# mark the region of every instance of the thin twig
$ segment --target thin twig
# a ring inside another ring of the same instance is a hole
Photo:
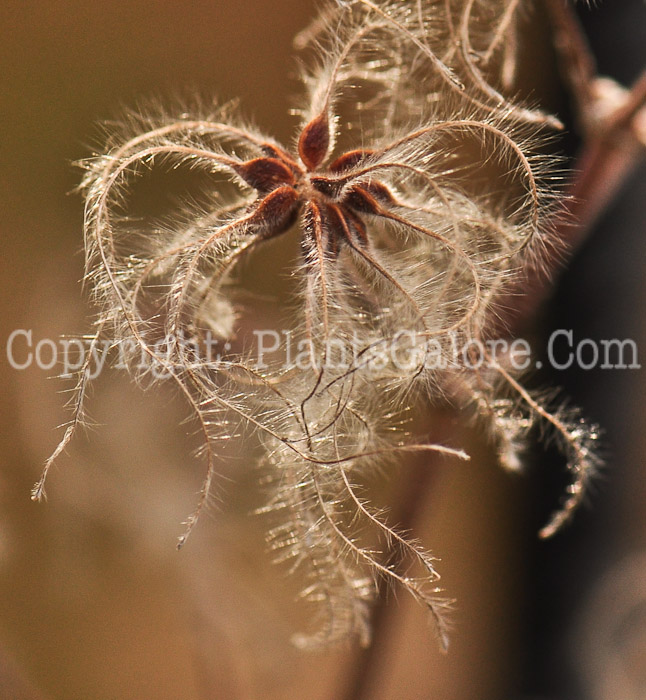
[[[646,107],[646,73],[644,73],[627,94],[624,103],[608,116],[601,128],[585,142],[574,166],[575,176],[564,197],[564,203],[548,242],[548,250],[539,267],[531,268],[500,304],[502,311],[492,333],[499,333],[504,329],[511,333],[520,330],[534,318],[554,287],[554,280],[558,272],[583,244],[593,227],[635,168],[644,154],[644,146],[634,126],[635,121]]]
[[[572,6],[564,0],[545,0],[545,7],[553,29],[553,42],[556,50],[559,55],[559,65],[571,97],[574,101],[575,115],[584,122],[593,110],[593,104],[592,83],[597,74],[596,64],[585,35]],[[579,125],[583,131],[587,126],[586,122]]]

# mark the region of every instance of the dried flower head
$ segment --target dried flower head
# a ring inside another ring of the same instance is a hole
[[[274,492],[265,510],[275,519],[268,539],[279,556],[305,575],[304,599],[320,604],[322,623],[311,635],[296,638],[301,646],[319,646],[353,634],[369,641],[368,609],[380,577],[399,584],[428,609],[446,646],[445,602],[439,596],[434,559],[415,542],[398,533],[360,496],[360,477],[407,451],[427,451],[466,460],[462,450],[417,439],[407,433],[407,413],[420,395],[468,408],[487,426],[505,467],[517,469],[525,435],[536,421],[552,429],[564,446],[574,478],[568,499],[542,533],[549,536],[576,508],[595,460],[589,444],[594,435],[579,421],[549,412],[525,390],[499,358],[487,357],[486,368],[461,366],[452,354],[455,345],[485,339],[498,297],[518,271],[539,259],[555,195],[550,185],[550,165],[540,153],[540,133],[557,120],[503,97],[497,86],[510,87],[519,0],[488,4],[477,0],[396,2],[353,1],[331,3],[295,43],[310,56],[302,71],[305,94],[295,147],[286,148],[223,111],[131,116],[123,129],[111,136],[106,152],[85,162],[87,280],[100,311],[94,342],[106,336],[130,349],[132,373],[144,380],[161,375],[175,383],[191,408],[203,437],[207,466],[202,492],[179,545],[188,537],[211,491],[217,443],[246,429],[259,443]],[[258,323],[253,304],[241,301],[240,262],[252,253],[262,258],[265,242],[298,228],[301,255],[292,272],[299,282],[282,330],[309,358],[305,365],[257,362],[242,329]],[[137,186],[142,180],[179,168],[197,176],[203,189],[160,221],[137,216]],[[33,492],[40,499],[47,471],[81,421],[88,366],[81,371],[74,419]],[[226,351],[208,359],[204,350],[215,335]]]

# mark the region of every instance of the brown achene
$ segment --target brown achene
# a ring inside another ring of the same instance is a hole
[[[335,259],[342,245],[348,245],[358,252],[366,247],[368,237],[362,215],[384,216],[398,220],[395,214],[389,214],[387,206],[397,201],[386,185],[378,181],[347,185],[344,172],[361,164],[374,151],[359,149],[351,150],[339,156],[324,169],[319,168],[324,163],[330,143],[329,128],[326,117],[322,115],[311,121],[302,129],[298,144],[301,165],[285,151],[272,144],[262,144],[261,148],[267,157],[256,158],[235,166],[235,172],[261,195],[248,222],[259,226],[266,238],[282,234],[292,225],[301,211],[305,212],[305,234],[319,254]]]

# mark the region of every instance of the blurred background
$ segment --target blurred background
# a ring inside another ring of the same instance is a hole
[[[50,475],[47,504],[32,504],[28,492],[62,433],[54,428],[65,421],[66,382],[39,368],[12,369],[4,348],[13,329],[31,329],[35,341],[89,331],[92,315],[82,294],[82,198],[74,192],[81,175],[74,162],[89,155],[100,134],[98,124],[149,98],[169,99],[194,92],[220,103],[239,97],[241,113],[284,143],[290,143],[296,122],[288,111],[298,90],[291,38],[315,16],[314,0],[157,2],[150,0],[4,2],[0,5],[0,192],[2,361],[0,379],[0,698],[32,700],[167,700],[340,699],[360,651],[354,647],[306,656],[291,648],[290,635],[305,626],[309,612],[296,600],[300,584],[272,565],[264,543],[264,521],[249,514],[264,501],[257,474],[232,445],[224,450],[214,503],[181,553],[174,548],[203,476],[183,404],[163,388],[141,393],[121,372],[105,372],[95,384],[87,408],[97,428],[77,437]],[[470,465],[441,470],[418,535],[441,560],[442,585],[457,602],[450,654],[440,655],[423,613],[404,596],[392,596],[391,633],[371,690],[373,700],[625,699],[646,697],[646,483],[643,478],[645,371],[548,372],[536,381],[558,386],[604,428],[607,466],[588,505],[555,541],[537,542],[536,534],[563,489],[560,458],[538,452],[527,479],[504,475],[476,436],[464,434],[475,456]],[[644,300],[646,168],[642,163],[563,276],[536,333],[546,338],[554,328],[573,328],[576,338],[632,338],[645,348]],[[646,8],[640,0],[616,0],[582,12],[602,71],[629,85],[645,65]],[[523,78],[547,108],[567,112],[544,19],[537,10],[523,45]],[[405,464],[383,489],[395,498],[408,473]],[[577,148],[575,132],[562,142],[571,156]]]

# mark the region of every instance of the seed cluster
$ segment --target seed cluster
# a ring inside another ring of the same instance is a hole
[[[380,578],[400,586],[431,612],[443,647],[447,644],[445,601],[439,594],[434,558],[417,543],[388,525],[383,515],[362,497],[362,479],[411,451],[467,460],[461,449],[414,434],[411,413],[430,404],[448,403],[483,424],[505,467],[518,470],[528,431],[538,423],[558,438],[574,481],[563,504],[541,534],[550,536],[577,508],[597,461],[592,445],[597,433],[571,412],[547,410],[540,399],[525,389],[503,358],[486,357],[484,364],[466,368],[454,360],[455,344],[486,339],[501,296],[521,269],[540,262],[558,192],[550,185],[554,162],[540,150],[543,131],[558,121],[540,111],[508,101],[498,90],[513,78],[513,64],[519,2],[349,0],[330,4],[295,43],[314,56],[302,75],[306,93],[294,151],[238,122],[227,111],[187,110],[132,116],[101,153],[87,161],[84,181],[87,278],[99,312],[94,343],[106,337],[131,346],[131,370],[139,380],[154,379],[138,360],[145,354],[179,390],[188,404],[203,439],[207,472],[198,502],[179,544],[184,543],[210,494],[220,442],[247,435],[246,446],[258,450],[272,492],[264,512],[272,521],[267,538],[276,555],[306,580],[303,595],[320,613],[311,633],[295,639],[302,646],[317,647],[355,634],[367,644],[369,611]],[[291,272],[298,281],[297,303],[285,304],[284,324],[290,338],[308,348],[308,368],[274,363],[261,367],[240,339],[250,324],[240,316],[251,304],[240,296],[239,264],[250,255],[262,256],[265,242],[297,227],[301,253]],[[152,222],[133,216],[137,184],[155,171],[200,173],[209,185],[163,218]],[[73,420],[34,489],[34,498],[43,496],[46,474],[83,418],[83,399],[89,379],[88,365],[80,373]],[[206,360],[200,352],[207,332],[231,343],[230,353]]]

